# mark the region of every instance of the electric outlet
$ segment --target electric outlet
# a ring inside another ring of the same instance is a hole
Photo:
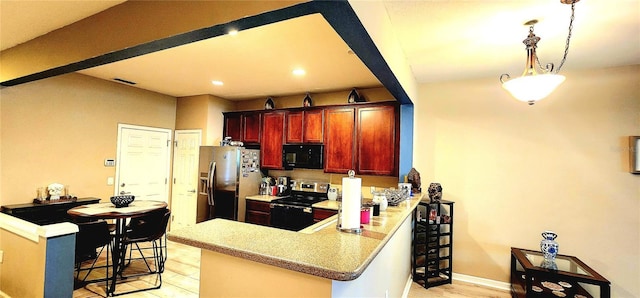
[[[4,263],[3,262],[3,252],[4,251],[0,250],[0,264]]]

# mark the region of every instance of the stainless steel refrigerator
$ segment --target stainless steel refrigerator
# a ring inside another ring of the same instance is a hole
[[[245,221],[246,203],[246,196],[258,194],[262,176],[259,166],[260,157],[259,150],[247,149],[243,147],[227,146],[201,146],[200,150],[199,173],[200,171],[198,202],[198,222],[214,218],[223,218],[240,221]]]

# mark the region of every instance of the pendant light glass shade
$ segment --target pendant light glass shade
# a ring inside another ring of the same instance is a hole
[[[510,92],[510,94],[518,100],[524,102],[531,104],[544,98],[550,94],[565,80],[565,76],[554,74],[541,74],[539,75],[523,76],[506,81],[502,85],[503,88]]]
[[[511,79],[509,75],[505,73],[500,76],[500,80],[503,88],[519,101],[526,102],[531,105],[549,95],[565,80],[564,76],[557,74],[564,64],[567,57],[573,24],[575,9],[575,4],[580,0],[561,0],[561,3],[571,5],[571,16],[569,26],[569,31],[566,42],[564,54],[558,70],[554,72],[554,63],[548,63],[543,69],[536,54],[537,43],[541,39],[534,34],[534,25],[539,21],[535,20],[531,20],[525,23],[529,28],[529,34],[523,42],[526,47],[527,55],[524,72],[521,77]],[[536,64],[541,74],[536,69]]]

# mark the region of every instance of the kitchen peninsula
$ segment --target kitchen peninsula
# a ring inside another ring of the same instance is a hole
[[[170,232],[167,237],[173,241],[201,248],[200,297],[248,296],[253,297],[337,297],[358,296],[399,297],[408,290],[407,285],[410,281],[411,238],[413,213],[422,197],[418,195],[394,207],[389,207],[368,224],[364,224],[362,234],[345,233],[336,230],[337,214],[299,232],[290,231],[222,219],[216,219],[200,223],[193,227]]]

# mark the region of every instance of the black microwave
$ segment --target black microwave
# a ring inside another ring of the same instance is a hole
[[[283,165],[285,169],[301,168],[312,169],[323,169],[323,152],[324,146],[320,144],[305,144],[301,145],[283,145]]]

